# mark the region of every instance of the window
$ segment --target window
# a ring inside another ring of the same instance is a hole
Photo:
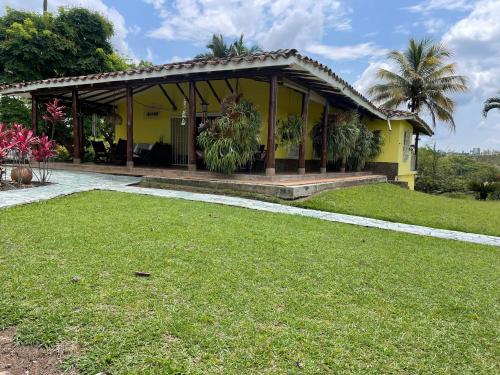
[[[411,146],[412,132],[408,131],[406,131],[404,132],[404,136],[403,153],[404,161],[406,161],[409,159],[411,152]]]

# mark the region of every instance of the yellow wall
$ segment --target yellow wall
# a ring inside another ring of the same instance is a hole
[[[411,153],[407,159],[405,159],[404,154],[404,138],[405,132],[413,133],[413,128],[406,120],[390,121],[391,129],[389,129],[388,121],[376,119],[368,122],[368,127],[371,131],[380,130],[384,143],[381,154],[373,161],[376,162],[383,162],[398,163],[398,175],[396,178],[397,181],[401,181],[408,182],[409,187],[413,190],[414,184],[415,171],[411,171]]]
[[[156,143],[162,136],[165,143],[170,143],[170,117],[182,116],[183,97],[177,87],[171,84],[163,86],[178,107],[178,111],[174,111],[158,86],[134,95],[134,143]],[[267,143],[268,105],[269,97],[269,87],[267,83],[244,79],[236,80],[229,80],[234,90],[238,86],[239,92],[254,104],[261,113],[262,123],[260,138],[260,143],[264,145]],[[285,120],[291,115],[300,116],[302,98],[300,93],[283,86],[278,87],[277,120]],[[220,106],[207,84],[203,82],[196,84],[201,94],[209,104],[208,113],[220,113]],[[123,120],[121,125],[116,126],[116,139],[126,139],[126,104],[124,99],[117,103],[119,113]],[[320,120],[323,109],[322,104],[310,101],[308,115],[308,133],[314,123]],[[221,99],[230,94],[230,90],[224,81],[211,81],[213,87]],[[311,160],[313,155],[311,138],[307,136],[306,147],[306,159]],[[159,117],[152,119],[146,119],[143,113],[147,110],[159,110]],[[276,158],[288,158],[288,150],[280,146],[276,153]],[[180,84],[185,94],[188,95],[188,84]],[[201,115],[201,102],[197,95],[197,110]]]
[[[165,143],[170,143],[170,118],[176,116],[182,116],[184,97],[175,85],[169,84],[163,86],[178,107],[177,111],[174,111],[171,105],[157,86],[134,95],[134,143],[155,143],[162,138]],[[373,120],[368,122],[369,130],[380,130],[384,141],[382,153],[373,161],[398,163],[398,177],[413,181],[411,167],[411,157],[404,161],[403,152],[404,134],[405,130],[412,131],[411,125],[405,121],[392,121],[390,131],[386,120]],[[245,79],[236,80],[231,78],[230,82],[233,88],[238,90],[243,96],[254,104],[261,113],[262,123],[260,138],[260,143],[264,145],[267,143],[267,134],[269,87],[268,83]],[[302,95],[296,91],[280,85],[278,91],[277,116],[278,120],[285,120],[291,115],[300,116],[301,110]],[[209,105],[208,112],[214,114],[220,112],[220,105],[205,82],[199,82],[196,86]],[[308,134],[314,123],[321,119],[323,105],[311,100],[309,104],[308,121]],[[116,139],[126,139],[126,116],[125,99],[117,103],[119,113],[123,120],[122,124],[116,126]],[[210,81],[221,100],[231,93],[224,81]],[[310,161],[313,157],[312,139],[307,136],[306,149],[306,159]],[[276,153],[276,158],[289,158],[289,153],[287,149],[279,147]],[[144,114],[146,110],[156,110],[160,113],[157,118],[147,119]],[[188,83],[180,84],[185,94],[188,95]],[[197,110],[201,115],[201,102],[197,95]],[[329,112],[338,112],[338,108],[331,108]],[[187,102],[185,110],[189,111]]]

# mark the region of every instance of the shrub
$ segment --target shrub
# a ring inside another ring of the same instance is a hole
[[[229,174],[234,173],[238,168],[242,167],[252,160],[259,147],[260,141],[259,137],[261,122],[260,114],[252,103],[246,100],[241,100],[241,95],[233,95],[224,99],[222,106],[222,115],[219,119],[202,124],[200,126],[201,133],[198,137],[198,144],[205,150],[205,162],[209,170]]]
[[[55,159],[58,161],[67,161],[71,159],[71,156],[66,147],[62,145],[57,145],[55,148]]]

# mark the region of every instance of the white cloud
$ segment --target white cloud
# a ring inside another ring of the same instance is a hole
[[[311,42],[320,40],[328,29],[341,30],[347,30],[351,29],[350,20],[347,16],[350,11],[338,0],[295,1],[291,0],[257,0],[252,2],[240,0],[175,0],[168,3],[162,0],[142,0],[155,8],[162,19],[162,25],[149,34],[154,37],[169,40],[184,40],[202,44],[213,34],[221,34],[231,38],[238,37],[241,33],[250,41],[256,42],[265,49],[292,48],[302,48]]]
[[[408,7],[409,10],[413,12],[422,12],[426,13],[431,11],[440,9],[447,10],[461,10],[463,11],[472,9],[474,2],[473,0],[425,0],[416,5]]]
[[[100,13],[108,19],[114,25],[114,35],[111,41],[114,47],[118,52],[134,61],[138,60],[136,56],[126,41],[129,31],[126,25],[125,19],[121,13],[116,8],[108,6],[101,0],[51,0],[48,2],[50,11],[56,11],[60,7],[69,7],[80,6]],[[42,11],[42,1],[36,0],[25,0],[21,2],[18,0],[0,0],[0,12],[3,12],[6,6],[9,6],[16,9],[24,9],[29,10]]]
[[[487,96],[492,95],[500,89],[500,0],[483,0],[477,2],[469,15],[459,21],[448,30],[443,37],[443,42],[455,53],[454,58],[461,73],[465,74],[469,77],[472,96],[482,100]]]
[[[368,89],[376,83],[378,82],[376,75],[379,69],[393,70],[394,66],[390,62],[386,60],[377,60],[369,62],[369,65],[358,78],[354,84],[355,88],[362,93],[367,94]]]
[[[440,32],[445,28],[446,24],[443,19],[435,18],[431,18],[426,20],[423,22],[425,28],[428,33],[433,34]]]
[[[388,50],[372,43],[364,43],[360,44],[347,46],[333,46],[321,44],[313,44],[305,47],[305,51],[323,56],[331,60],[352,60],[370,57],[382,56],[388,53]]]

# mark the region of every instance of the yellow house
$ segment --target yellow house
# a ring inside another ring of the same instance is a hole
[[[79,77],[57,78],[5,86],[0,89],[0,94],[32,96],[33,127],[36,127],[38,104],[56,97],[71,104],[74,130],[74,163],[81,163],[84,135],[81,117],[93,113],[110,114],[115,124],[115,137],[119,147],[123,145],[124,161],[130,169],[135,167],[138,153],[155,147],[164,154],[164,167],[186,168],[191,171],[204,167],[197,145],[198,125],[205,119],[215,119],[220,116],[222,99],[237,92],[255,105],[261,114],[262,122],[260,140],[263,158],[261,168],[251,172],[272,175],[276,173],[329,173],[331,166],[327,158],[327,144],[323,142],[320,155],[315,154],[309,132],[314,124],[320,122],[323,129],[327,129],[329,115],[343,111],[357,110],[370,130],[379,131],[383,139],[383,148],[379,156],[367,164],[366,169],[385,174],[391,179],[402,182],[413,188],[419,135],[433,135],[429,126],[415,114],[401,111],[386,111],[377,107],[327,67],[291,49],[257,53],[249,56],[206,60],[200,59],[120,72],[103,73]],[[295,149],[281,147],[276,140],[276,129],[278,121],[287,119],[291,116],[301,116],[306,126],[300,146]]]

